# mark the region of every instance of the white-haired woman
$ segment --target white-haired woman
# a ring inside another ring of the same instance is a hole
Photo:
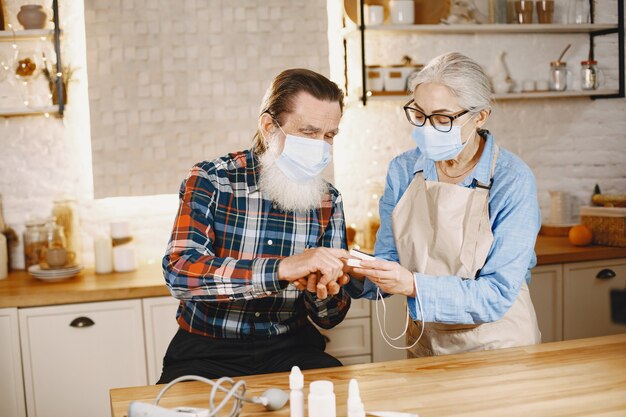
[[[376,299],[378,290],[383,294],[403,294],[407,296],[411,322],[407,338],[412,356],[426,356],[536,344],[540,339],[535,313],[529,294],[530,269],[536,264],[534,245],[540,226],[540,214],[537,201],[535,179],[527,165],[514,155],[498,146],[492,134],[482,128],[491,113],[491,92],[488,79],[483,70],[475,61],[459,53],[448,53],[433,59],[412,81],[413,98],[404,106],[407,119],[415,127],[412,135],[418,147],[396,157],[390,164],[384,194],[380,202],[380,225],[375,246],[377,260],[361,262],[361,268],[353,268],[353,276],[364,276],[368,279],[352,280],[349,287],[352,296]]]

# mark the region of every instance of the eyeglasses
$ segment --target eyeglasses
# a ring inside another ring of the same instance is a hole
[[[431,125],[437,130],[445,133],[451,131],[454,120],[468,113],[470,110],[465,110],[453,116],[441,114],[435,114],[427,115],[418,109],[410,106],[415,101],[411,100],[403,106],[407,119],[411,124],[419,127],[424,126],[427,120],[429,120]]]

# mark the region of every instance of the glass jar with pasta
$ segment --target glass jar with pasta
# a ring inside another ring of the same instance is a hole
[[[76,204],[76,200],[70,197],[63,197],[55,200],[53,205],[52,214],[56,219],[56,224],[62,226],[65,236],[67,250],[75,253],[78,258],[80,251],[80,240],[79,219]]]

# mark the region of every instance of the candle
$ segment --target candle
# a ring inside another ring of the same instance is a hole
[[[98,274],[104,274],[111,273],[113,269],[112,242],[110,238],[101,234],[94,239],[95,263],[95,272]]]

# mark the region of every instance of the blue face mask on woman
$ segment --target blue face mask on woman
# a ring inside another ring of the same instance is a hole
[[[313,139],[287,134],[286,135],[283,151],[276,161],[277,166],[285,175],[293,181],[301,183],[310,181],[321,173],[326,167],[331,160],[330,149],[330,145],[324,140]]]
[[[455,159],[469,142],[469,138],[463,143],[461,136],[461,130],[462,126],[453,126],[449,132],[441,132],[429,125],[425,125],[420,127],[415,127],[412,133],[412,137],[423,154],[429,159],[435,161],[442,161]]]

